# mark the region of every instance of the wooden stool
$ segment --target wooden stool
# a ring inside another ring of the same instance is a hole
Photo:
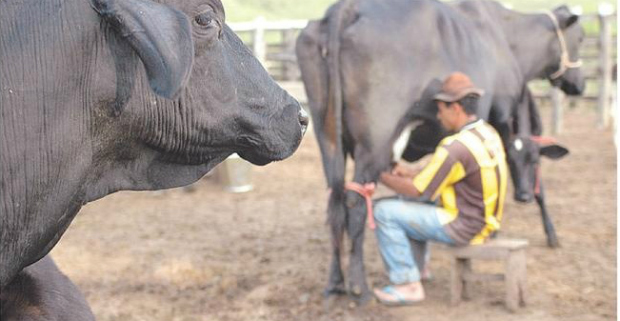
[[[451,282],[451,304],[457,304],[464,298],[469,298],[468,287],[468,282],[479,280],[501,280],[505,281],[506,287],[506,293],[505,302],[508,309],[514,312],[518,309],[520,304],[526,305],[526,255],[525,251],[528,244],[528,240],[516,239],[492,239],[483,244],[450,248],[450,252],[453,260]],[[475,274],[472,270],[471,259],[490,260],[504,260],[505,264],[505,274]]]

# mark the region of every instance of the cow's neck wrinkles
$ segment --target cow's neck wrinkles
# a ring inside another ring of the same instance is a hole
[[[225,158],[229,154],[211,148],[211,138],[198,128],[198,123],[205,122],[195,115],[196,106],[190,106],[194,100],[188,90],[184,90],[179,98],[175,100],[161,98],[151,93],[146,82],[139,81],[136,86],[131,100],[119,117],[110,116],[109,127],[94,137],[100,147],[95,153],[101,157],[113,152],[116,156],[113,161],[104,163],[97,170],[93,171],[86,188],[84,201],[89,202],[121,190],[150,190],[182,186],[193,182]],[[164,173],[175,173],[169,175]]]
[[[222,140],[212,135],[214,131],[227,129],[219,128],[217,122],[217,115],[211,115],[205,110],[209,107],[199,105],[201,101],[205,101],[204,97],[198,97],[188,86],[181,94],[179,98],[172,100],[161,98],[149,92],[143,96],[149,97],[141,102],[139,109],[139,115],[133,126],[139,131],[138,136],[141,142],[162,155],[160,159],[172,163],[194,165],[208,163],[216,156],[223,153],[232,153],[230,147],[224,148],[225,144],[214,145],[215,141]],[[210,102],[214,99],[205,99]]]
[[[140,115],[143,116],[139,121],[144,122],[146,126],[138,127],[140,130],[139,138],[147,145],[155,150],[164,154],[163,157],[168,158],[175,155],[185,159],[185,161],[191,163],[200,162],[201,154],[205,153],[196,149],[200,145],[209,145],[209,137],[198,137],[197,119],[198,115],[194,112],[193,104],[193,100],[188,90],[184,90],[179,98],[172,100],[165,99],[151,94],[147,95],[150,98],[142,102]]]

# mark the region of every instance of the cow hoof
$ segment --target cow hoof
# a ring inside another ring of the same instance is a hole
[[[355,306],[363,306],[367,304],[372,301],[373,297],[372,293],[369,292],[371,291],[365,291],[358,295],[352,293],[348,293],[351,300],[355,303]]]
[[[351,293],[356,296],[360,296],[362,294],[362,290],[361,286],[357,285],[356,285],[351,288]]]
[[[556,239],[549,239],[547,243],[548,243],[548,247],[553,248],[559,248],[560,246],[559,241]]]
[[[336,295],[343,295],[347,293],[345,289],[343,284],[339,285],[333,286],[328,286],[324,291],[323,293],[326,298]]]

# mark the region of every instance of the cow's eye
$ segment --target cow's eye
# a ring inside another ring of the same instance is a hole
[[[208,14],[204,13],[202,14],[200,14],[195,17],[195,21],[198,25],[206,27],[210,26],[213,22],[213,20]]]

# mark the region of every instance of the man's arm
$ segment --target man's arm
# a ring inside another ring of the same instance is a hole
[[[397,162],[393,168],[392,167],[391,174],[398,176],[414,179],[413,178],[420,173],[424,166],[420,166],[416,164],[416,166],[409,165],[398,163]]]
[[[381,174],[381,182],[391,189],[400,194],[414,198],[418,198],[422,197],[429,200],[435,200],[440,194],[442,189],[448,184],[453,183],[461,179],[465,174],[463,166],[450,156],[448,150],[444,147],[439,147],[433,155],[429,163],[420,171],[398,165],[389,173],[385,172]]]
[[[420,196],[420,193],[414,185],[413,185],[411,177],[397,175],[389,172],[382,172],[380,178],[382,183],[397,193],[411,197],[416,198]]]

